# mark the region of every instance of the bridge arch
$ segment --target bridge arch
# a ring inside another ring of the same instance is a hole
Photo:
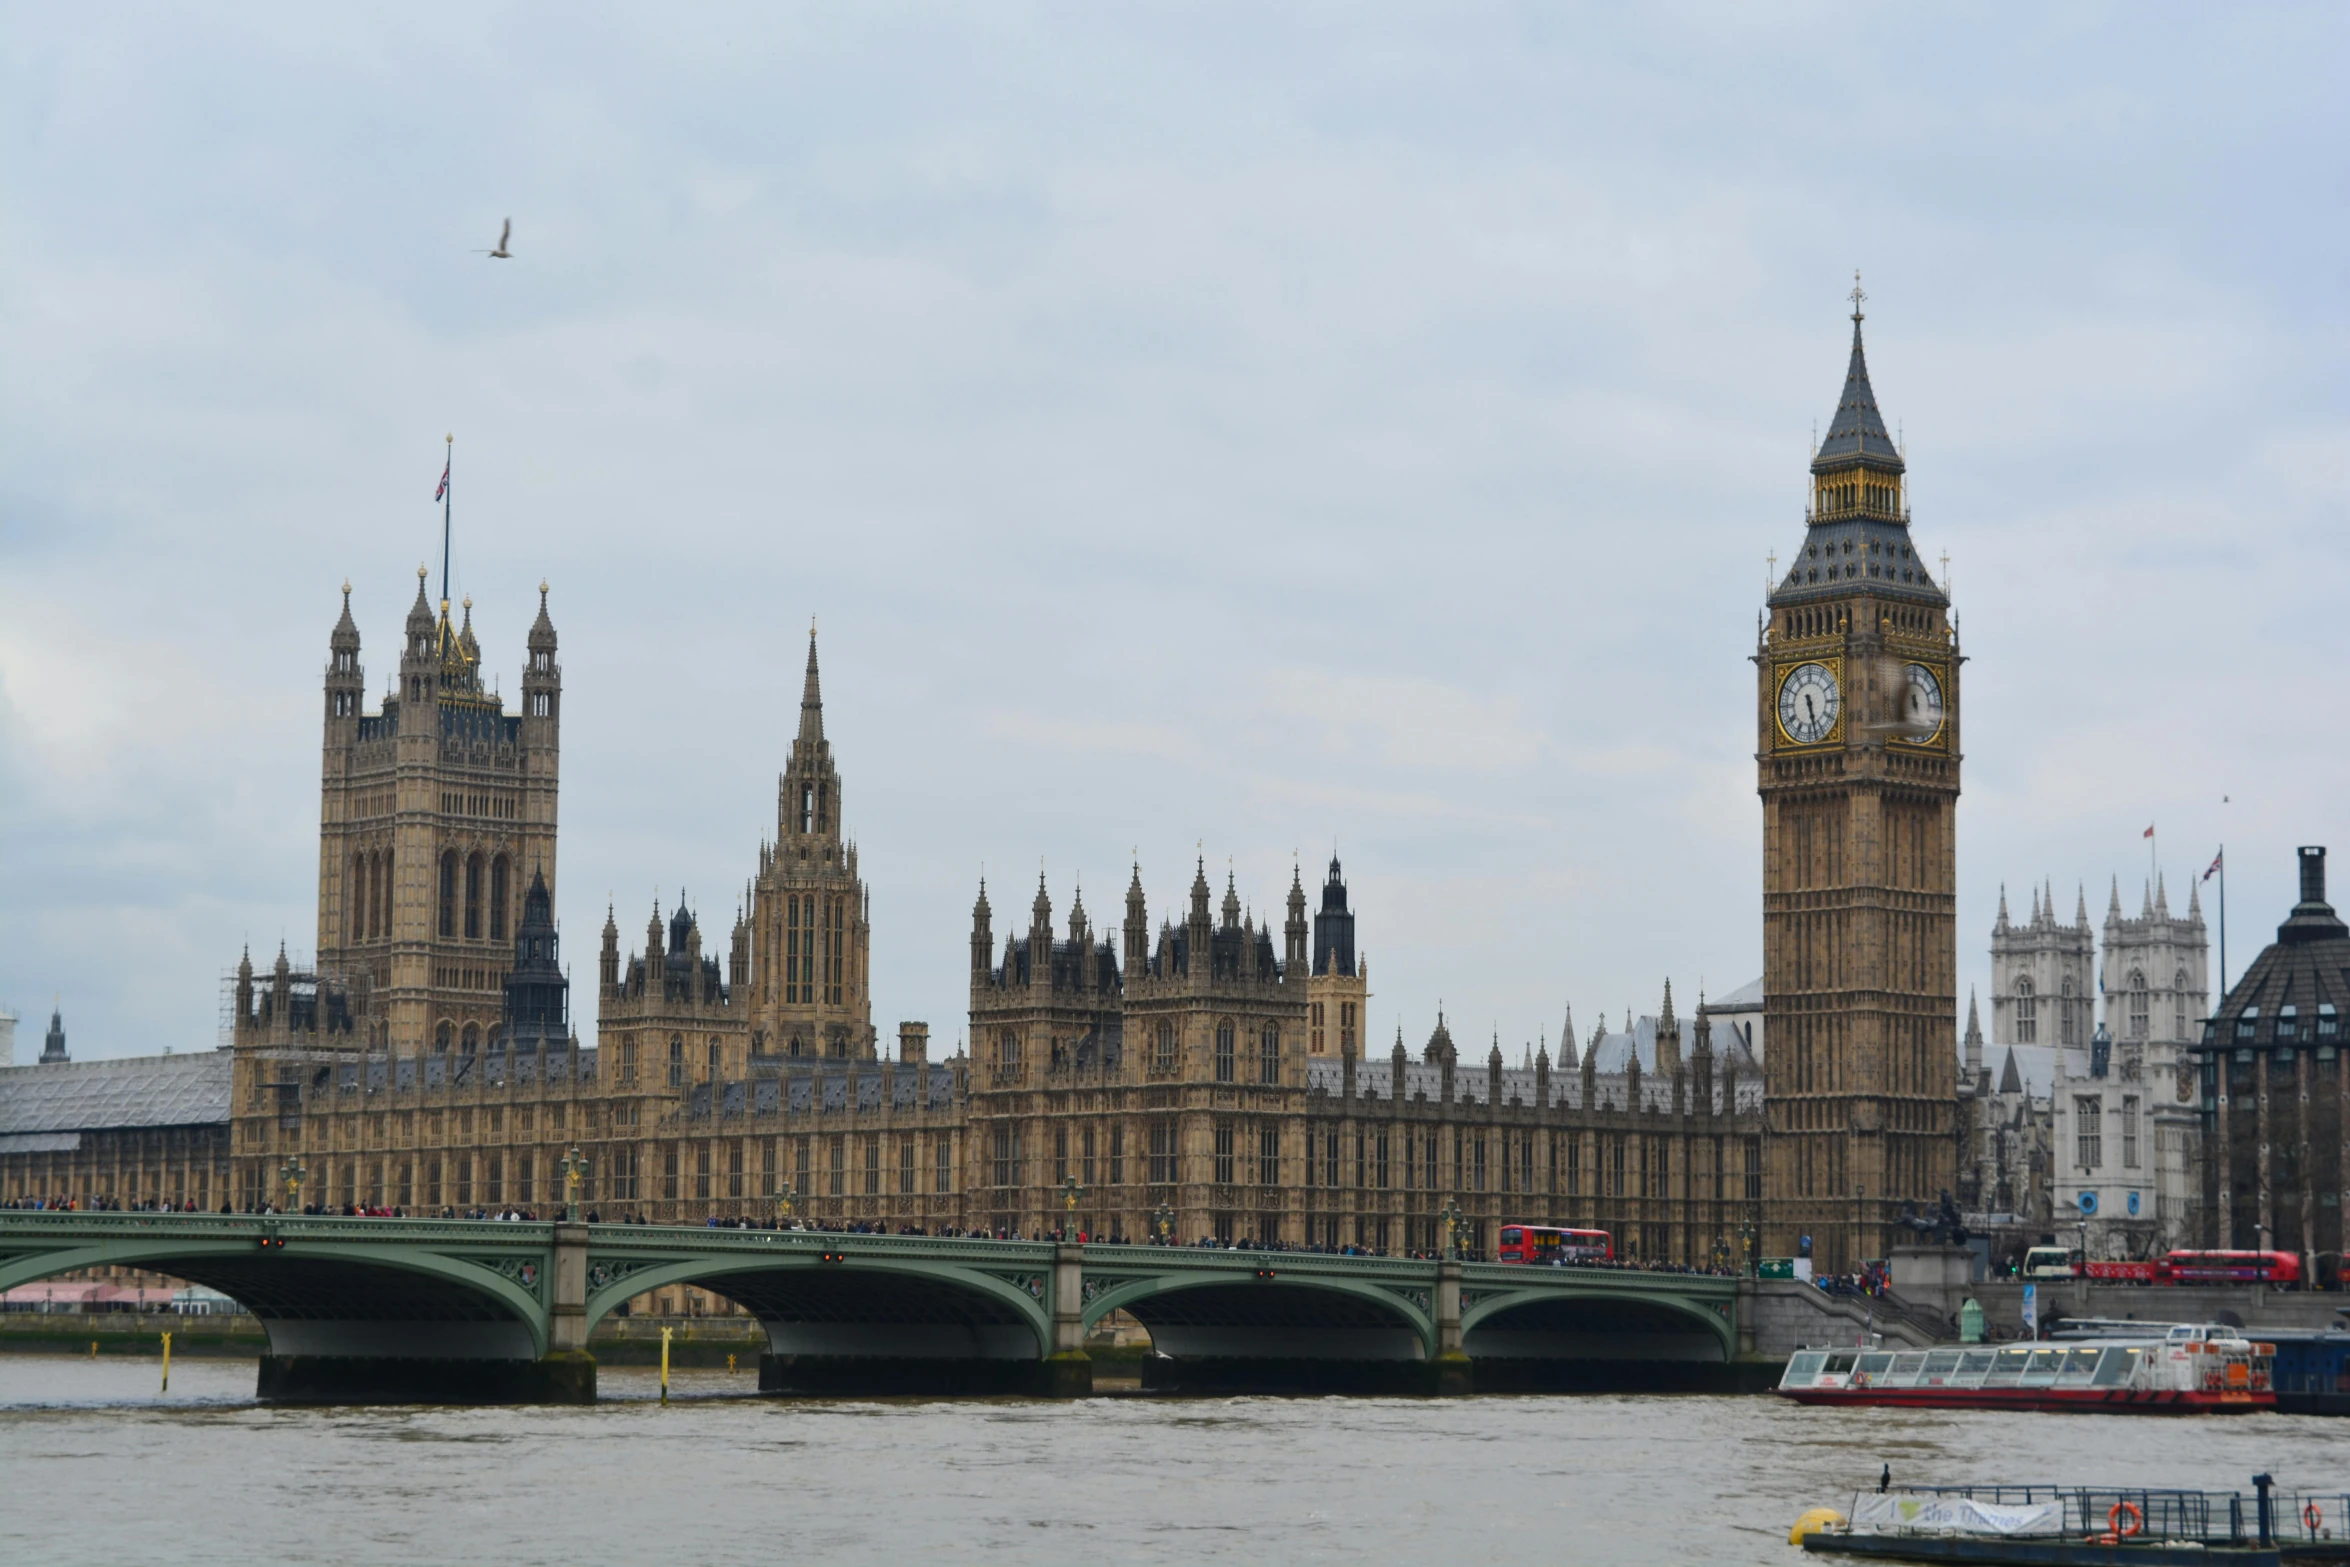
[[[761,1320],[773,1355],[886,1360],[1043,1360],[1052,1341],[1048,1306],[1051,1266],[995,1271],[915,1259],[842,1254],[837,1262],[795,1252],[766,1257],[735,1252],[591,1271],[587,1312],[589,1330],[631,1297],[686,1283],[732,1299]]]
[[[378,1359],[487,1360],[536,1359],[547,1351],[549,1330],[542,1292],[548,1285],[535,1261],[514,1263],[510,1273],[460,1253],[444,1253],[422,1244],[390,1246],[307,1239],[265,1249],[254,1235],[173,1235],[166,1224],[150,1234],[70,1241],[0,1257],[0,1291],[72,1271],[123,1265],[183,1278],[232,1296],[261,1322],[273,1356]]]
[[[1082,1310],[1088,1330],[1116,1310],[1128,1312],[1151,1333],[1154,1349],[1170,1358],[1418,1361],[1433,1358],[1436,1346],[1435,1321],[1421,1302],[1375,1282],[1268,1269],[1269,1277],[1235,1279],[1230,1273],[1174,1272],[1120,1279],[1099,1290]]]
[[[1725,1362],[1735,1355],[1735,1330],[1729,1317],[1713,1302],[1670,1292],[1522,1287],[1482,1293],[1464,1301],[1462,1313],[1463,1349],[1474,1360]]]

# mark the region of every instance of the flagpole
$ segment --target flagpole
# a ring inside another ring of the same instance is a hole
[[[453,433],[448,433],[444,440],[448,450],[444,473],[443,493],[444,509],[444,559],[442,605],[444,621],[447,617],[449,597],[451,518],[451,508],[453,501]]]
[[[2226,920],[2226,873],[2223,841],[2219,850],[2219,922],[2221,982],[2218,999],[2224,1001],[2227,991]]]

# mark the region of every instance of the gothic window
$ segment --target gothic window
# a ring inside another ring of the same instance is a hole
[[[636,1081],[637,1061],[637,1043],[634,1034],[622,1035],[620,1047],[620,1082],[632,1084]]]
[[[435,1035],[435,1048],[437,1053],[446,1054],[450,1048],[453,1036],[453,1025],[445,1020],[437,1025]]]
[[[869,1134],[864,1138],[863,1157],[863,1190],[865,1195],[878,1195],[880,1190],[880,1140],[878,1134]]]
[[[388,937],[392,934],[393,908],[393,878],[394,852],[387,850],[377,856],[376,873],[375,877],[380,917],[374,932],[379,937]]]
[[[1148,1161],[1150,1182],[1157,1185],[1169,1185],[1176,1181],[1175,1126],[1172,1120],[1159,1119],[1150,1124]]]
[[[2037,1035],[2037,1011],[2035,989],[2030,978],[2019,978],[2016,983],[2015,996],[2015,1022],[2016,1042],[2020,1044],[2035,1044]]]
[[[1325,1159],[1325,1185],[1334,1188],[1339,1185],[1341,1152],[1338,1129],[1332,1126],[1326,1134],[1324,1155]]]
[[[1214,1074],[1216,1082],[1229,1083],[1236,1081],[1235,1026],[1230,1019],[1219,1021],[1216,1027],[1214,1054]]]
[[[480,1040],[480,1033],[477,1025],[469,1023],[464,1028],[461,1035],[460,1050],[463,1055],[470,1056],[477,1054]]]
[[[1090,1188],[1096,1181],[1096,1129],[1089,1124],[1081,1130],[1081,1152],[1078,1178],[1081,1183]]]
[[[1108,1152],[1108,1181],[1111,1186],[1124,1185],[1123,1123],[1113,1123],[1109,1129]]]
[[[1068,1131],[1066,1125],[1054,1127],[1054,1161],[1052,1179],[1055,1186],[1065,1182],[1070,1175]]]
[[[706,1062],[709,1081],[716,1082],[720,1076],[721,1058],[721,1041],[714,1036],[708,1041],[706,1049]]]
[[[1268,1025],[1262,1031],[1260,1043],[1260,1082],[1269,1085],[1278,1085],[1281,1079],[1280,1036],[1277,1026]]]
[[[829,1139],[827,1153],[828,1194],[836,1197],[845,1195],[848,1163],[845,1134],[836,1134]]]
[[[509,860],[502,853],[492,861],[490,876],[490,940],[502,942],[507,939],[509,892]]]
[[[815,793],[812,783],[803,782],[801,793],[801,830],[803,834],[812,833],[815,829]]]
[[[1318,1055],[1325,1053],[1324,1013],[1325,1004],[1321,1002],[1314,1002],[1311,1007],[1311,1030],[1310,1047],[1311,1053]]]
[[[2142,971],[2134,970],[2128,975],[2127,986],[2126,1039],[2143,1041],[2148,1037],[2150,1016],[2150,998],[2146,978]]]
[[[464,935],[466,939],[479,939],[482,934],[482,900],[484,867],[482,856],[477,853],[468,858],[465,868],[464,893]]]
[[[1219,1185],[1228,1186],[1235,1183],[1235,1128],[1229,1120],[1216,1122],[1213,1132],[1213,1181]]]
[[[1436,1133],[1431,1131],[1422,1136],[1425,1189],[1431,1192],[1439,1190],[1439,1141]]]
[[[2066,1046],[2074,1045],[2076,1041],[2074,994],[2074,982],[2068,975],[2061,982],[2059,1020],[2060,1042]]]
[[[1163,1020],[1156,1024],[1156,1061],[1158,1069],[1163,1072],[1171,1072],[1175,1069],[1177,1052],[1176,1043],[1177,1036],[1175,1024],[1171,1021]]]
[[[2187,997],[2189,986],[2189,979],[2186,971],[2182,968],[2174,975],[2173,1015],[2173,1039],[2183,1040],[2188,1037]]]
[[[1352,1002],[1341,1002],[1340,1007],[1340,1048],[1343,1053],[1352,1053],[1356,1043],[1356,1005]]]
[[[670,1045],[669,1060],[669,1086],[682,1086],[684,1079],[684,1042],[681,1035],[673,1035]]]
[[[798,895],[786,895],[786,936],[785,999],[787,1004],[802,1002],[800,969],[803,939],[801,924],[801,903]]]
[[[832,898],[830,902],[830,928],[827,946],[827,1003],[838,1004],[843,1000],[845,941],[845,898]]]
[[[917,1189],[917,1150],[914,1138],[909,1135],[900,1137],[898,1167],[898,1189],[901,1194],[912,1195]]]
[[[2125,1168],[2137,1169],[2140,1162],[2138,1121],[2140,1101],[2137,1096],[2124,1096],[2122,1102],[2122,1163]]]
[[[366,939],[366,916],[372,905],[372,892],[368,880],[369,862],[365,855],[353,857],[349,889],[346,895],[346,902],[350,912],[348,939],[355,943]]]
[[[453,849],[445,852],[441,857],[439,899],[438,934],[445,938],[455,936],[457,913],[458,857]]]
[[[1257,1183],[1261,1186],[1277,1186],[1280,1182],[1281,1152],[1280,1147],[1280,1124],[1277,1120],[1267,1119],[1260,1122],[1258,1130],[1257,1167]]]
[[[795,1034],[791,1039],[788,1046],[788,1054],[795,1058],[802,1057],[805,1053],[805,1042],[803,1038]]]
[[[1000,1032],[998,1038],[998,1065],[1007,1070],[1015,1070],[1021,1065],[1021,1044],[1017,1031],[1007,1028]]]
[[[1389,1189],[1390,1133],[1384,1126],[1376,1132],[1373,1147],[1373,1174],[1376,1187],[1381,1190]]]
[[[2100,1096],[2076,1096],[2074,1106],[2077,1163],[2085,1169],[2095,1170],[2102,1164],[2102,1102]]]
[[[934,1178],[935,1192],[942,1194],[951,1192],[951,1137],[942,1131],[934,1136],[935,1167]]]

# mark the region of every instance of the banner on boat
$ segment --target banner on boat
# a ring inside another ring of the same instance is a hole
[[[2018,1506],[1993,1505],[1963,1497],[1868,1493],[1856,1498],[1850,1516],[1852,1530],[1952,1531],[1975,1534],[2006,1535],[2058,1534],[2064,1531],[2065,1513],[2061,1500]]]

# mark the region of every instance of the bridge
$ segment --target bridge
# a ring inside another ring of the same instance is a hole
[[[739,1303],[766,1328],[760,1387],[773,1391],[980,1391],[1075,1396],[1092,1386],[1084,1340],[1109,1313],[1124,1310],[1152,1334],[1146,1387],[1440,1391],[1537,1387],[1699,1387],[1731,1385],[1739,1369],[1740,1282],[1726,1277],[1213,1249],[605,1224],[262,1215],[0,1211],[0,1291],[78,1269],[116,1265],[175,1275],[234,1296],[260,1321],[268,1337],[258,1393],[280,1401],[592,1402],[597,1391],[590,1332],[628,1299],[669,1286],[693,1284]]]

